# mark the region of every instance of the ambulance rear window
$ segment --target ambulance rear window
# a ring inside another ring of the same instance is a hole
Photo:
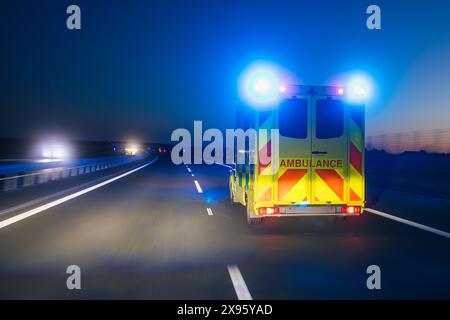
[[[339,137],[343,135],[344,129],[344,106],[342,101],[329,99],[324,99],[316,101],[316,137],[319,139],[327,139]]]
[[[281,103],[279,110],[279,131],[282,136],[300,139],[306,139],[307,137],[308,120],[307,101],[304,99],[287,99]]]

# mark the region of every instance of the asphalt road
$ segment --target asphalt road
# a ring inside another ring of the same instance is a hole
[[[237,299],[240,290],[256,299],[363,299],[450,298],[450,239],[369,213],[340,223],[332,223],[326,218],[267,219],[262,225],[249,227],[245,221],[245,208],[238,206],[231,206],[228,201],[228,169],[221,166],[189,166],[192,173],[184,166],[175,166],[165,157],[156,162],[122,178],[22,220],[0,228],[0,298],[53,298],[72,299],[77,298],[166,299]],[[368,184],[368,197],[373,208],[450,232],[450,201],[372,187]],[[368,290],[366,286],[366,267],[377,264],[381,269],[381,290]],[[81,269],[81,290],[68,290],[66,267],[77,264]],[[0,222],[12,218],[26,209],[21,209],[0,217]],[[193,180],[197,180],[203,193],[199,193]],[[11,201],[0,195],[1,199],[11,205]]]

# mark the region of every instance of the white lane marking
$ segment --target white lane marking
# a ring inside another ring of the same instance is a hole
[[[401,223],[427,231],[447,238],[450,238],[450,233],[437,229],[418,223],[405,219],[385,213],[383,212],[368,208],[364,208],[366,209],[364,210],[372,213]]]
[[[187,168],[188,172],[192,172],[190,168]]]
[[[197,180],[194,180],[194,183],[197,189],[198,193],[203,193],[203,191]]]
[[[61,204],[65,202],[97,189],[113,182],[131,174],[146,167],[156,161],[159,158],[156,158],[151,161],[139,167],[124,173],[120,175],[100,183],[90,187],[74,193],[40,206],[7,219],[0,222],[0,229],[27,218],[41,212]]]
[[[194,177],[194,174],[191,174],[192,177]]]
[[[252,300],[252,297],[243,278],[241,273],[239,269],[236,265],[228,265],[227,268],[234,287],[236,293],[239,300]]]
[[[208,215],[213,216],[214,215],[212,209],[208,207],[207,210]]]

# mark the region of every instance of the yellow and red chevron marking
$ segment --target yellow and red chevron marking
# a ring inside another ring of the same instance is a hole
[[[350,163],[359,174],[362,174],[362,153],[351,141],[350,143]]]
[[[273,176],[267,173],[270,169],[270,162],[266,164],[261,161],[261,157],[266,158],[271,156],[271,141],[265,143],[263,147],[259,150],[258,157],[258,162],[257,193],[257,197],[258,201],[272,201],[272,192]]]
[[[349,201],[352,202],[360,201],[362,200],[360,196],[354,192],[352,188],[350,186],[349,189],[350,187],[349,191],[350,189],[349,197]]]
[[[350,166],[351,164],[350,172],[351,170],[350,176],[349,197],[349,201],[361,201],[362,198],[359,193],[361,192],[359,186],[354,187],[361,182],[357,180],[362,179],[362,152],[350,141]],[[355,189],[356,189],[360,192],[357,192],[352,188],[352,184]]]
[[[303,202],[308,200],[307,191],[307,187],[300,185],[302,180],[307,174],[307,169],[287,169],[279,176],[278,181],[278,201],[297,201],[297,203],[300,198]]]
[[[260,149],[258,153],[258,162],[259,174],[260,174],[268,167],[269,167],[271,159],[271,140],[268,141],[268,142],[263,145]],[[265,163],[260,159],[270,160],[268,161],[270,162]]]
[[[362,109],[353,109],[350,113],[350,120],[349,135],[350,133],[349,152],[349,202],[354,202],[361,204],[364,200],[364,167],[363,162],[364,140],[364,134],[363,130],[364,122],[364,110]]]
[[[259,201],[263,202],[267,202],[272,200],[272,188],[270,187],[263,191],[257,199]]]
[[[260,125],[259,129],[263,129],[268,131],[267,137],[260,137],[258,134],[258,163],[256,191],[256,200],[263,202],[268,202],[272,201],[272,191],[273,177],[270,173],[271,167],[271,154],[272,150],[270,136],[270,132],[272,125],[273,119],[272,115],[263,120],[265,121]],[[267,163],[263,163],[262,159],[264,159]]]
[[[344,180],[343,178],[336,170],[332,169],[316,169],[315,172],[326,185],[329,189],[331,189],[340,202],[344,200]],[[321,193],[325,193],[323,189]],[[323,197],[326,198],[330,198],[328,197]]]

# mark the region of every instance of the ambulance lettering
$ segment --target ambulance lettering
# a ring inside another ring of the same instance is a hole
[[[343,168],[343,160],[339,159],[314,159],[316,160],[308,159],[281,159],[280,164],[280,168]]]

